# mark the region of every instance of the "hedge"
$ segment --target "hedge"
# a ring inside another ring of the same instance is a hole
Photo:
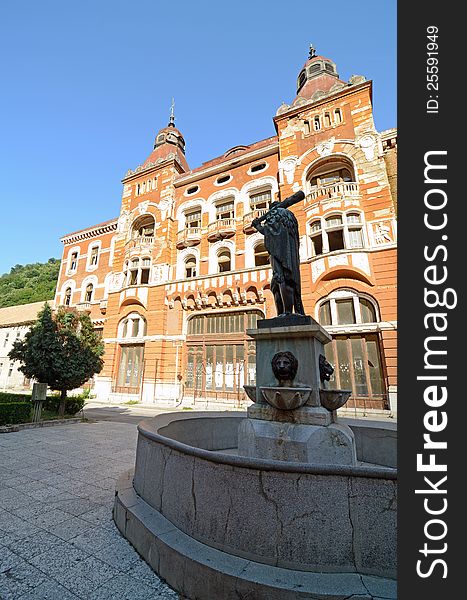
[[[30,420],[31,412],[31,402],[0,402],[0,425],[4,425],[11,424],[28,422]]]
[[[81,396],[77,396],[73,397],[67,397],[65,405],[65,414],[74,415],[80,411],[81,411],[84,406],[86,399]],[[60,401],[60,396],[48,396],[43,403],[43,409],[52,412],[58,412]]]
[[[10,393],[8,392],[0,392],[0,403],[4,403],[29,402],[31,401],[31,394]]]

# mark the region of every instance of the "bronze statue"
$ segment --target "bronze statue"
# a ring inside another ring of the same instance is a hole
[[[273,294],[278,316],[285,316],[294,312],[300,315],[305,314],[301,298],[300,266],[299,249],[299,233],[297,219],[288,207],[302,200],[305,196],[302,190],[280,202],[273,202],[268,212],[252,221],[253,227],[264,235],[264,244],[269,254],[272,268],[271,290]]]

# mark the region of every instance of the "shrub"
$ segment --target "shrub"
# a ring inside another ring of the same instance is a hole
[[[30,421],[31,411],[31,402],[0,402],[0,425],[23,423]]]
[[[31,395],[29,394],[12,393],[4,392],[0,392],[0,403],[8,403],[27,402],[31,402]]]
[[[65,409],[65,414],[74,415],[80,411],[84,406],[86,399],[81,396],[69,397],[66,398]],[[46,411],[59,413],[58,412],[61,399],[59,395],[54,395],[47,397],[43,404],[43,409]]]

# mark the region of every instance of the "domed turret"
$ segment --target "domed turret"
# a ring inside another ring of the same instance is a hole
[[[337,84],[346,85],[339,78],[335,63],[331,60],[322,56],[316,55],[316,51],[314,47],[310,45],[309,55],[308,59],[300,71],[297,80],[297,96],[307,99],[312,98],[317,91],[328,92]]]
[[[167,126],[159,130],[155,138],[152,152],[143,165],[146,166],[150,163],[159,163],[167,159],[172,159],[176,157],[182,166],[184,171],[188,171],[189,169],[185,156],[185,141],[179,129],[175,127],[174,104],[172,99],[171,112],[169,122]]]

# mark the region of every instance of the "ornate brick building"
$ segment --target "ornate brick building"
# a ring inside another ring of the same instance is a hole
[[[255,382],[255,349],[245,333],[259,318],[275,316],[275,309],[269,286],[271,274],[262,236],[251,227],[252,218],[263,214],[278,193],[282,199],[302,188],[306,199],[292,208],[299,221],[303,303],[307,311],[332,333],[333,341],[326,346],[328,360],[336,366],[332,385],[354,391],[350,403],[376,409],[396,409],[396,311],[395,130],[377,133],[372,115],[372,82],[355,75],[347,83],[339,79],[334,62],[311,52],[298,76],[296,97],[290,105],[282,104],[273,119],[277,135],[247,146],[238,146],[190,171],[185,156],[185,142],[171,115],[169,125],[158,132],[151,155],[138,167],[124,174],[120,217],[63,237],[64,250],[55,303],[89,311],[105,342],[105,368],[95,381],[96,392],[100,398],[135,399],[162,404],[214,399],[237,404],[244,398],[242,384]]]

